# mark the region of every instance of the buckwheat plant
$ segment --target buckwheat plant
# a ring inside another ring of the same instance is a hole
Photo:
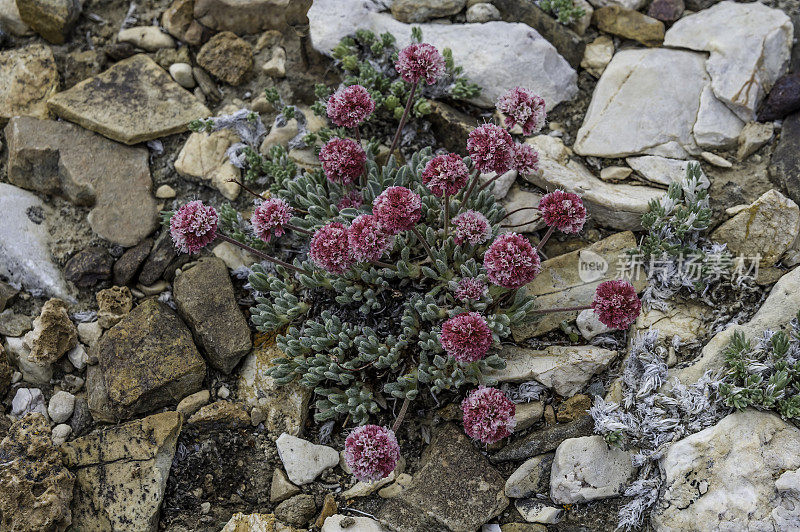
[[[464,403],[466,432],[486,444],[507,436],[513,429],[513,404],[497,389],[487,371],[506,365],[497,353],[501,340],[509,337],[511,329],[536,313],[570,311],[593,306],[604,323],[626,329],[641,307],[631,285],[618,280],[598,290],[594,302],[585,306],[534,311],[525,286],[541,272],[539,251],[554,230],[577,232],[587,216],[579,197],[558,191],[545,195],[539,208],[549,228],[537,247],[519,233],[498,233],[505,213],[493,197],[491,181],[478,186],[479,174],[487,169],[534,168],[537,155],[514,140],[504,128],[488,123],[472,132],[466,159],[451,153],[433,154],[430,148],[415,153],[400,167],[392,155],[383,166],[358,141],[348,137],[331,138],[320,151],[321,168],[284,179],[269,197],[255,193],[255,208],[249,220],[228,213],[222,217],[211,207],[195,201],[182,206],[170,219],[171,233],[180,251],[194,253],[218,238],[239,246],[274,266],[254,264],[249,280],[256,296],[251,318],[259,332],[278,333],[277,343],[285,355],[276,359],[270,373],[278,384],[298,383],[316,393],[316,421],[343,419],[362,426],[380,412],[387,396],[403,401],[391,428],[369,425],[350,434],[344,454],[358,478],[374,480],[390,473],[397,460],[396,433],[411,402],[423,393],[434,394],[481,386]],[[396,69],[412,86],[405,109],[409,111],[416,85],[435,81],[443,71],[443,59],[433,46],[418,42],[399,52]],[[342,101],[334,115],[354,136],[372,108],[363,91],[355,88],[351,102]],[[309,238],[308,254],[302,248],[291,263],[266,252],[288,232]],[[396,131],[403,129],[404,113]],[[348,88],[335,97],[345,98]]]
[[[581,6],[576,6],[573,0],[539,0],[538,5],[544,11],[549,13],[554,16],[559,23],[565,25],[570,25],[585,15],[585,11]]]

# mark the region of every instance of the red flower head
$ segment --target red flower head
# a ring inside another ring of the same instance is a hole
[[[348,270],[354,261],[349,244],[348,229],[340,223],[332,222],[317,230],[312,237],[310,244],[310,257],[317,266],[331,273],[341,274]]]
[[[217,211],[211,206],[204,205],[202,201],[196,200],[184,205],[174,213],[170,221],[170,233],[177,249],[184,253],[195,253],[209,244],[216,238],[218,219]]]
[[[583,227],[587,217],[587,212],[580,197],[573,193],[568,193],[560,190],[556,190],[543,196],[540,201],[538,207],[544,222],[549,226],[554,227],[565,233],[578,233]]]
[[[540,131],[544,124],[546,116],[545,103],[544,99],[535,95],[529,90],[520,87],[516,87],[511,89],[498,99],[496,106],[499,111],[506,115],[505,122],[506,127],[510,129],[519,124],[523,130],[523,134],[527,136]]]
[[[533,280],[541,270],[541,264],[537,252],[527,239],[516,233],[510,232],[501,235],[493,242],[484,255],[484,266],[487,271],[489,279],[492,283],[505,288],[514,289],[522,287]]]
[[[485,319],[475,311],[461,314],[449,319],[443,323],[440,336],[441,345],[448,355],[460,362],[469,363],[485,358],[492,344],[492,334]]]
[[[538,170],[538,155],[531,145],[527,144],[517,143],[514,148],[514,167],[520,174],[528,174]]]
[[[358,179],[365,170],[366,154],[360,145],[351,139],[333,138],[321,148],[319,156],[326,178],[332,182],[342,184],[348,184]]]
[[[293,214],[293,208],[285,201],[278,198],[269,198],[261,203],[255,208],[251,218],[251,223],[256,236],[264,242],[269,242],[273,233],[277,238],[284,234],[284,227],[289,221]]]
[[[399,52],[395,67],[397,71],[404,80],[409,83],[416,83],[423,80],[429,85],[433,84],[444,75],[445,69],[445,61],[443,57],[435,47],[426,43],[416,43],[408,46]]]
[[[488,123],[475,128],[468,136],[467,149],[473,163],[478,170],[483,173],[495,172],[500,175],[515,167],[516,148],[512,137],[506,130],[496,125]]]
[[[337,204],[337,208],[340,210],[347,208],[356,208],[360,207],[363,203],[363,198],[361,192],[357,190],[352,190],[346,194],[347,195],[342,196]]]
[[[357,84],[339,89],[331,95],[327,103],[327,115],[335,125],[343,127],[352,128],[359,125],[374,111],[375,103],[367,90],[362,86]]]
[[[374,215],[363,214],[357,217],[352,223],[348,231],[348,236],[349,246],[356,262],[372,262],[378,260],[391,246],[394,238],[386,233]]]
[[[346,438],[344,454],[345,461],[357,480],[365,482],[373,482],[384,478],[394,471],[400,456],[399,444],[393,431],[387,428],[375,425],[366,425],[355,428]]]
[[[373,213],[387,233],[393,235],[403,231],[412,229],[421,218],[421,200],[419,196],[408,188],[397,186],[386,188],[373,202]]]
[[[467,210],[454,218],[452,222],[454,228],[453,237],[456,244],[461,245],[465,243],[472,245],[478,245],[487,241],[491,236],[492,231],[491,226],[486,218],[482,213],[472,210]]]
[[[462,302],[479,300],[484,294],[486,290],[486,286],[484,282],[477,278],[462,278],[458,283],[455,292],[456,298]]]
[[[629,282],[622,280],[613,280],[600,283],[596,290],[594,299],[591,305],[599,321],[609,327],[616,329],[626,329],[635,322],[640,313],[642,306],[635,289]]]
[[[515,411],[515,404],[499,389],[481,386],[466,397],[462,403],[463,421],[465,433],[470,437],[487,444],[492,444],[510,435],[516,426]]]
[[[468,168],[461,158],[456,154],[451,153],[449,154],[436,156],[428,162],[422,174],[423,183],[430,189],[433,194],[439,197],[443,196],[444,194],[453,195],[463,188],[468,180],[469,172]]]

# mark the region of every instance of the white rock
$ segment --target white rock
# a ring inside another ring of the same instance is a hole
[[[705,67],[712,80],[711,84],[714,94],[744,121],[753,120],[756,108],[774,83],[787,70],[792,45],[793,27],[790,19],[782,10],[770,8],[758,2],[746,3],[723,1],[710,8],[680,19],[666,32],[664,46],[688,48],[694,50],[710,52]]]
[[[614,54],[614,43],[610,36],[606,35],[601,35],[586,46],[580,66],[588,71],[594,77],[599,78],[612,59]]]
[[[549,484],[550,469],[549,468],[552,462],[553,453],[548,453],[530,458],[521,465],[510,475],[505,484],[504,493],[510,498],[526,498],[535,496],[540,486],[545,486]],[[546,479],[546,484],[541,480]]]
[[[311,482],[325,470],[336,466],[339,461],[339,453],[331,447],[314,444],[300,438],[283,433],[276,441],[278,453],[288,477],[292,483],[302,486]]]
[[[626,159],[627,164],[638,174],[646,180],[664,185],[669,185],[674,182],[679,182],[685,177],[689,162],[684,160],[648,155],[649,156],[631,157]]]
[[[610,166],[602,169],[600,173],[600,178],[605,181],[620,181],[625,179],[631,175],[632,171],[630,168],[618,166]]]
[[[722,157],[713,153],[703,151],[705,152],[701,152],[700,156],[709,163],[715,166],[722,168],[731,168],[733,164]]]
[[[21,19],[17,5],[15,0],[0,0],[0,29],[15,36],[26,36],[34,33],[32,29],[25,23]]]
[[[786,326],[795,316],[796,309],[800,309],[800,268],[795,268],[781,277],[773,287],[769,295],[755,315],[747,323],[734,325],[716,334],[703,348],[699,358],[692,364],[683,368],[670,370],[669,375],[670,380],[674,377],[684,384],[690,384],[696,382],[707,370],[716,371],[722,368],[724,364],[724,353],[736,331],[742,332],[746,338],[751,339],[758,337],[767,329],[776,330]]]
[[[50,245],[51,239],[47,226],[48,222],[55,222],[55,212],[32,193],[5,183],[0,183],[0,211],[3,215],[0,219],[0,276],[6,277],[13,283],[19,283],[27,290],[31,292],[73,301],[59,268],[51,258]]]
[[[12,401],[12,406],[11,415],[20,418],[31,412],[38,412],[48,418],[47,406],[42,392],[37,388],[19,388],[16,393]]]
[[[503,347],[501,355],[506,361],[506,369],[489,371],[488,375],[500,382],[524,382],[534,379],[553,390],[561,396],[569,397],[579,392],[592,376],[604,370],[617,355],[616,351],[593,346],[550,346],[543,350],[537,350],[509,345]]]
[[[99,339],[102,334],[103,330],[98,321],[93,321],[91,322],[82,322],[77,324],[77,332],[80,342],[90,347],[92,347]]]
[[[73,366],[79,371],[83,369],[86,365],[89,357],[84,347],[80,342],[76,346],[67,353],[67,356]]]
[[[641,216],[649,210],[649,202],[654,199],[659,200],[663,195],[663,190],[642,186],[607,183],[596,177],[580,162],[573,160],[563,164],[550,157],[546,149],[538,149],[546,142],[561,141],[545,135],[541,135],[527,140],[539,150],[539,172],[522,175],[526,180],[546,190],[561,189],[580,195],[589,212],[589,216],[601,224],[619,230],[641,230]]]
[[[685,158],[700,151],[695,136],[695,125],[699,121],[698,132],[705,147],[726,147],[736,140],[742,124],[729,109],[719,103],[710,92],[704,90],[712,82],[705,70],[705,55],[695,52],[657,48],[653,49],[628,49],[617,52],[600,77],[582,125],[577,134],[573,148],[578,154],[605,157],[620,157],[638,154],[647,154],[678,158]],[[664,79],[682,79],[681,84],[664,83]]]
[[[237,198],[240,192],[240,187],[230,179],[240,180],[240,170],[231,163],[227,156],[227,150],[233,143],[238,142],[238,136],[231,130],[220,130],[212,133],[200,132],[192,133],[179,153],[174,163],[175,169],[181,176],[201,181],[209,181],[209,185],[215,187],[228,199],[233,200]]]
[[[738,140],[737,159],[742,160],[750,156],[771,140],[774,132],[774,127],[772,123],[748,122],[741,131]]]
[[[614,331],[613,329],[600,322],[595,313],[592,309],[586,309],[579,313],[576,319],[576,324],[581,334],[586,340],[590,340],[596,336]]]
[[[336,514],[326,518],[320,532],[386,532],[386,529],[377,521],[368,517],[352,516],[347,516],[340,514]],[[342,519],[347,526],[341,526]]]
[[[56,423],[64,423],[71,417],[74,409],[75,400],[75,396],[68,392],[62,390],[53,394],[49,402],[48,409],[48,413],[52,421]]]
[[[501,16],[499,10],[493,5],[489,3],[477,3],[468,8],[466,14],[466,19],[468,23],[483,23],[497,20],[501,20]]]
[[[168,34],[164,33],[156,26],[139,26],[137,27],[132,27],[121,30],[118,35],[118,42],[129,43],[139,48],[152,52],[164,48],[176,48],[176,43]]]
[[[538,210],[528,208],[538,206],[541,199],[541,194],[531,192],[523,190],[518,186],[514,186],[502,202],[507,213],[515,213],[509,215],[502,223],[509,226],[507,230],[519,233],[533,232],[544,227],[545,225]],[[514,212],[525,207],[525,210]]]
[[[414,24],[422,29],[424,40],[441,50],[446,47],[451,48],[455,63],[463,67],[465,77],[482,87],[482,94],[473,100],[475,104],[484,107],[493,107],[498,97],[514,86],[524,86],[544,98],[549,109],[561,102],[572,98],[577,94],[576,73],[548,41],[526,24],[493,21],[481,24],[456,24],[448,25],[428,23]],[[386,3],[381,0],[316,0],[308,12],[311,40],[315,49],[329,55],[343,37],[350,35],[357,29],[368,29],[378,34],[388,31],[396,36],[398,48],[402,48],[410,43],[411,26],[395,20],[390,13],[380,13]]]
[[[664,308],[655,308],[643,309],[635,324],[635,328],[640,331],[657,330],[659,335],[658,340],[670,346],[672,341],[676,337],[680,338],[682,343],[689,343],[700,340],[708,333],[706,323],[711,315],[710,309],[704,305],[690,301],[684,302],[668,302]]]
[[[506,197],[515,181],[518,174],[516,170],[510,170],[502,175],[496,180],[493,183],[493,189],[492,189],[495,199],[500,200]],[[480,182],[481,184],[485,183],[496,176],[495,171],[490,173],[482,174],[479,175]]]
[[[7,337],[5,347],[9,359],[22,373],[26,381],[34,384],[47,385],[52,377],[53,373],[53,369],[51,364],[40,364],[30,359],[30,349],[25,343],[24,337],[12,338],[14,337]]]
[[[169,68],[169,72],[170,74],[176,82],[185,88],[190,89],[195,88],[196,83],[192,73],[192,66],[186,63],[174,63]]]
[[[286,71],[285,67],[286,57],[286,51],[281,47],[276,47],[270,60],[262,66],[262,71],[269,76],[277,78],[282,78],[286,77]]]
[[[554,524],[559,521],[563,512],[563,509],[558,508],[544,504],[540,501],[533,499],[519,499],[515,501],[515,506],[521,515],[527,522],[547,524]]]
[[[800,500],[797,493],[797,485],[791,482],[800,467],[800,430],[782,420],[774,414],[749,409],[726,417],[717,424],[674,443],[667,450],[661,465],[666,477],[663,495],[652,518],[655,530],[660,532],[697,530],[698,523],[708,530],[767,530],[784,531],[800,529]]]
[[[616,496],[622,492],[635,471],[631,461],[631,454],[616,447],[609,447],[601,435],[566,439],[556,450],[551,472],[550,495],[553,501],[560,504],[572,504]]]
[[[65,424],[58,424],[52,429],[51,433],[51,437],[54,445],[57,447],[64,443],[68,439],[72,432],[72,426]]]

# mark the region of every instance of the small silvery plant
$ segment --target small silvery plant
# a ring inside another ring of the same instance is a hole
[[[369,91],[358,85],[343,86],[327,99],[326,114],[343,135],[330,138],[319,151],[320,169],[283,177],[263,195],[242,184],[254,197],[254,208],[248,221],[229,207],[219,211],[196,200],[167,215],[170,231],[178,250],[194,254],[215,240],[230,242],[260,258],[248,280],[256,294],[251,320],[260,332],[277,334],[277,343],[285,356],[275,359],[270,373],[278,384],[298,383],[316,393],[314,419],[319,422],[342,421],[361,426],[347,437],[345,457],[358,479],[372,481],[389,475],[400,454],[395,434],[411,404],[422,395],[473,389],[462,404],[465,432],[478,441],[490,444],[510,435],[514,428],[515,406],[502,391],[494,388],[490,370],[506,365],[498,353],[501,340],[509,338],[511,329],[537,313],[594,309],[600,321],[613,328],[628,329],[642,308],[634,288],[624,280],[600,283],[593,301],[577,307],[533,310],[533,299],[524,288],[541,272],[540,250],[554,232],[579,233],[588,215],[579,196],[559,190],[544,195],[537,208],[548,229],[536,246],[520,234],[499,231],[506,214],[492,194],[493,180],[479,185],[479,174],[493,172],[499,176],[512,169],[528,172],[535,170],[539,158],[530,145],[517,142],[506,128],[488,122],[472,130],[466,147],[469,157],[423,150],[412,154],[403,166],[393,157],[418,87],[437,83],[446,71],[446,59],[430,44],[415,42],[398,53],[395,70],[411,88],[385,163],[379,165],[360,137],[360,127],[376,109]],[[497,103],[506,113],[505,125],[538,132],[544,120],[544,101],[523,88],[514,88]],[[287,232],[308,239],[308,253],[301,249],[292,261],[282,260],[270,251]],[[401,404],[391,429],[368,423],[388,407],[388,397]]]

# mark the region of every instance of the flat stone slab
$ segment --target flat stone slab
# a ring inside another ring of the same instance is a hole
[[[8,178],[10,182],[21,187],[49,194],[61,195],[75,204],[93,206],[88,215],[89,226],[102,238],[126,247],[135,245],[156,228],[158,206],[151,193],[152,182],[149,169],[147,149],[124,146],[68,122],[36,119],[29,117],[16,117],[11,119],[5,130],[8,147]]]
[[[49,46],[34,44],[26,47],[0,52],[0,124],[4,123],[11,117],[21,115],[48,118],[47,100],[58,91],[59,83],[59,76],[53,54]]]
[[[48,108],[59,116],[112,139],[127,144],[133,144],[184,131],[192,120],[206,117],[211,114],[207,107],[174,81],[171,76],[147,55],[139,54],[119,62],[97,76],[84,80],[68,90],[57,94],[48,100]]]
[[[447,424],[436,433],[427,450],[425,459],[419,470],[414,474],[412,483],[402,494],[387,501],[377,515],[378,519],[396,532],[436,531],[444,530],[470,532],[479,529],[481,525],[501,513],[510,503],[504,492],[505,479],[472,444],[459,427],[453,424]]]

